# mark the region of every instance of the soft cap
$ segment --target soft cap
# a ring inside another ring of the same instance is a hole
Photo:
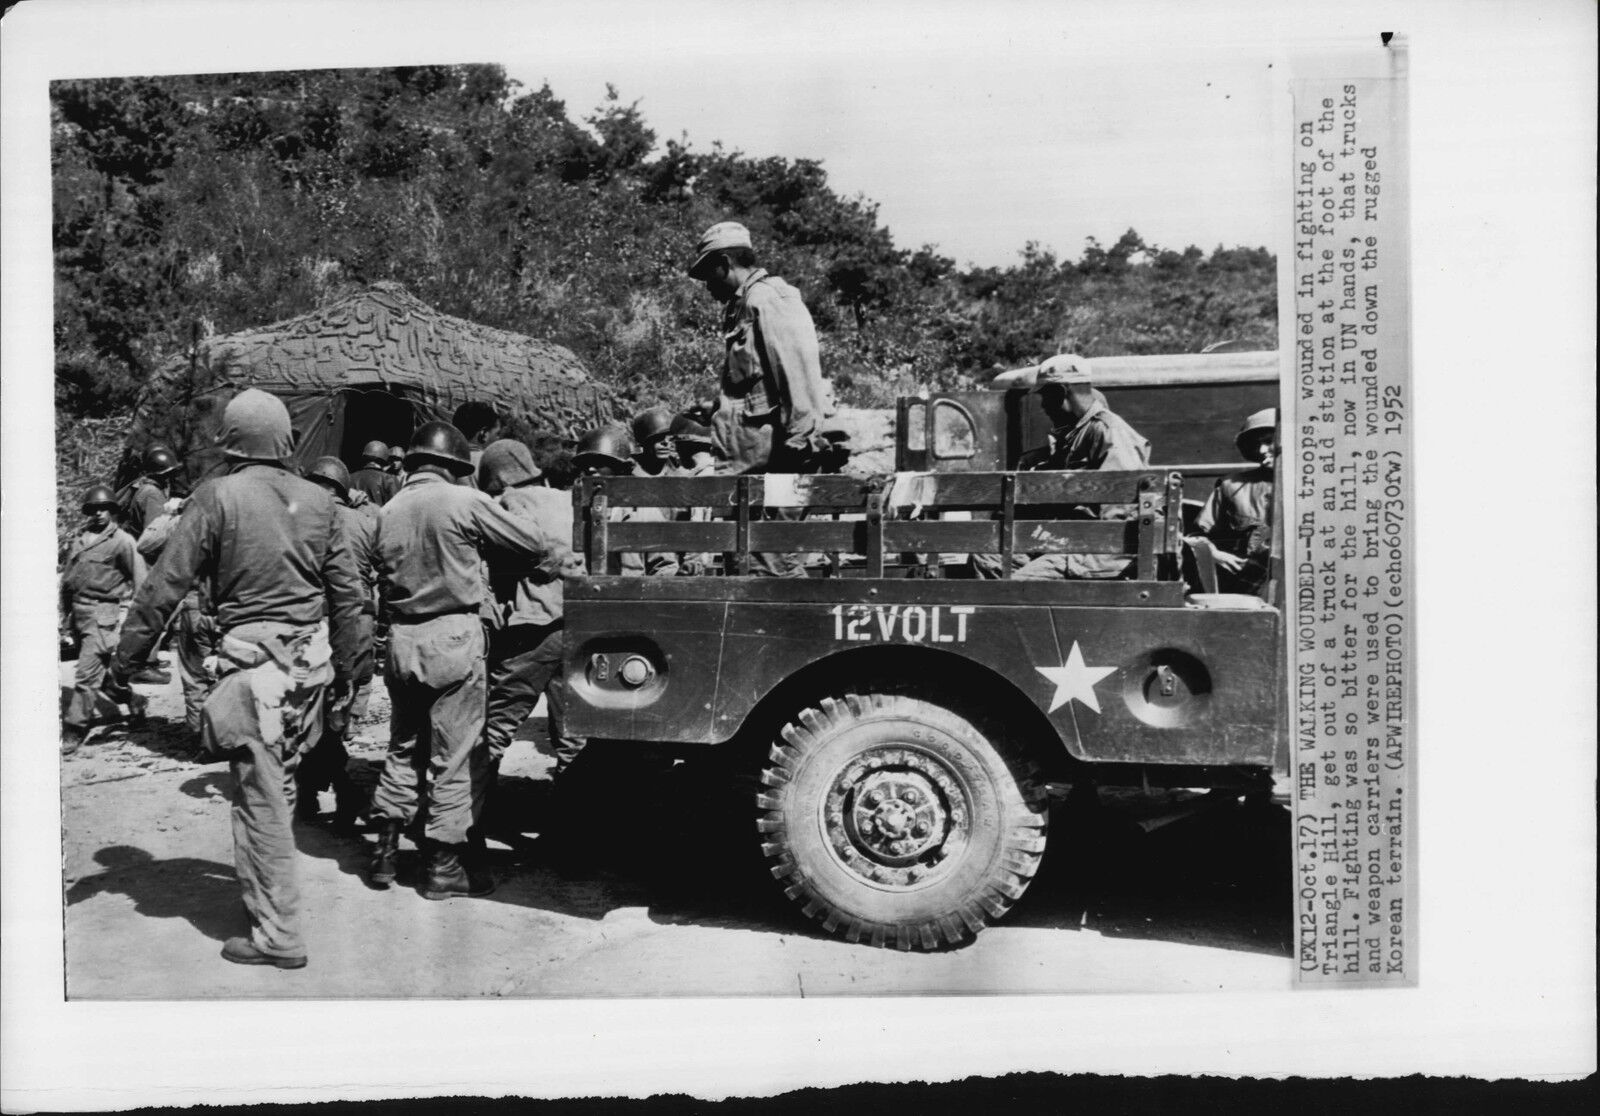
[[[744,225],[731,221],[724,221],[715,224],[708,228],[701,238],[695,250],[694,260],[687,273],[694,278],[698,269],[712,253],[733,248],[752,248],[750,233]]]

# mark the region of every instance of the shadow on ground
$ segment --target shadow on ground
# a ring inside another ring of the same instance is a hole
[[[220,942],[247,929],[233,865],[189,857],[159,859],[137,846],[113,845],[98,849],[94,858],[105,870],[77,881],[67,889],[66,902],[70,906],[102,894],[125,894],[135,905],[136,913],[149,918],[183,918],[205,935]]]

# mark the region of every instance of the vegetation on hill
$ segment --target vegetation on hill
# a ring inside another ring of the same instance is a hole
[[[1012,267],[961,269],[930,245],[912,250],[895,245],[869,199],[836,195],[818,161],[694,149],[686,137],[660,142],[638,106],[611,89],[605,103],[577,121],[547,87],[527,92],[491,65],[60,82],[52,89],[56,303],[56,400],[67,416],[122,414],[153,367],[188,344],[194,330],[228,332],[293,316],[376,279],[395,279],[444,312],[568,345],[626,400],[680,403],[714,388],[719,343],[716,306],[681,270],[694,239],[711,222],[732,217],[750,225],[765,264],[803,290],[820,328],[825,366],[845,403],[880,407],[915,386],[958,386],[1067,346],[1089,355],[1196,351],[1222,339],[1276,345],[1274,259],[1263,248],[1164,249],[1127,230],[1109,249],[1091,241],[1077,260],[1062,260],[1030,243]]]

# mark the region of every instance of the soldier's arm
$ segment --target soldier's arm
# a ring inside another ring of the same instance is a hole
[[[191,510],[181,517],[163,552],[162,559],[150,572],[136,592],[120,637],[116,659],[117,671],[125,675],[131,664],[145,661],[196,577],[212,557],[212,541],[219,528],[219,509],[211,500],[195,502]]]
[[[757,309],[755,327],[763,363],[771,370],[779,392],[779,415],[786,441],[794,449],[805,449],[820,424],[825,406],[817,337],[812,319],[798,296],[763,300]]]
[[[337,683],[348,683],[352,676],[359,649],[359,633],[358,626],[362,603],[362,584],[357,569],[352,540],[336,510],[329,509],[332,520],[329,546],[322,563],[321,573],[325,588],[329,620],[332,665]]]
[[[570,522],[564,523],[559,531],[539,517],[525,518],[513,515],[498,503],[486,497],[472,501],[473,525],[478,545],[493,547],[518,555],[535,559],[540,568],[555,572],[564,564],[571,551]]]

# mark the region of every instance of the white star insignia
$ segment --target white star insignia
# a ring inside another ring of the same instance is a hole
[[[1097,713],[1102,711],[1094,688],[1095,683],[1116,672],[1117,666],[1092,667],[1085,664],[1079,643],[1075,640],[1064,665],[1056,668],[1038,667],[1034,668],[1056,686],[1048,711],[1052,712],[1075,698]]]

